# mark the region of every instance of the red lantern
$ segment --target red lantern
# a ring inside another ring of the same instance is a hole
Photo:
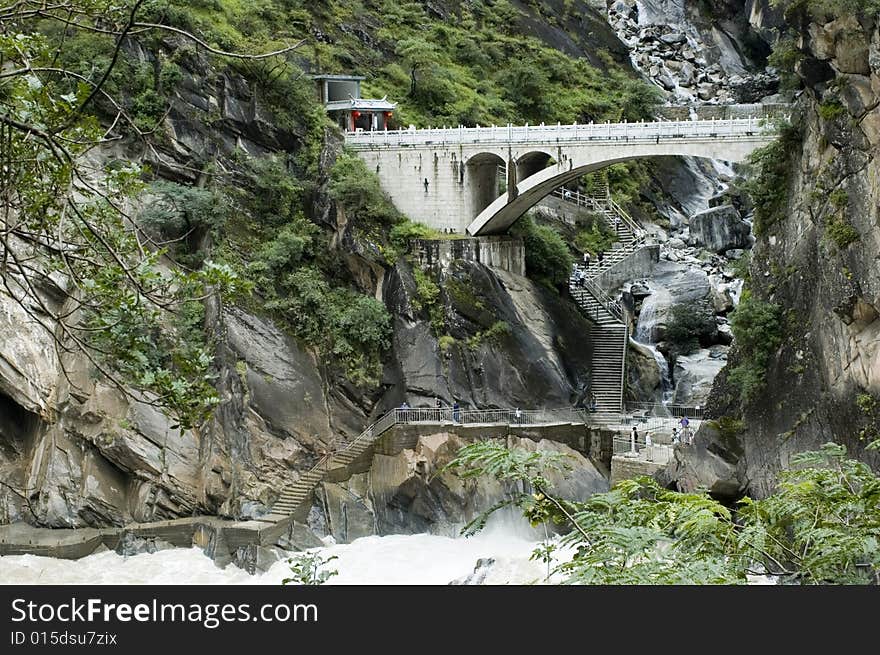
[[[389,111],[386,111],[385,113],[385,117],[387,118],[391,118],[393,116],[393,112]]]
[[[353,112],[353,116],[354,118],[358,118],[361,116],[361,112],[356,110],[356,111]]]

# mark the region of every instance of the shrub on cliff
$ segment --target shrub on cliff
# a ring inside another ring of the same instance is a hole
[[[739,363],[730,371],[729,380],[739,388],[743,401],[750,402],[756,398],[765,385],[765,376],[770,362],[782,342],[781,308],[775,304],[762,301],[754,297],[747,289],[742,296],[741,302],[732,316],[731,324],[739,355]]]
[[[787,207],[789,180],[792,164],[791,159],[801,139],[800,132],[789,124],[781,127],[780,135],[775,141],[755,151],[749,158],[752,170],[743,187],[752,199],[754,206],[754,226],[756,237],[766,233],[769,227],[782,219]]]
[[[528,276],[550,286],[558,286],[566,283],[570,274],[574,260],[563,238],[554,230],[547,226],[536,225],[532,218],[528,216],[524,216],[513,226],[512,233],[522,238],[524,243],[526,270]]]
[[[708,345],[716,331],[716,325],[713,314],[707,306],[680,304],[672,308],[666,332],[666,338],[671,343],[673,355],[687,355],[698,349],[703,344]]]

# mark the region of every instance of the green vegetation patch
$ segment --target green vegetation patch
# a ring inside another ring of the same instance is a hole
[[[743,187],[754,203],[754,219],[755,235],[760,236],[765,234],[772,225],[783,219],[787,206],[789,183],[792,164],[791,160],[801,139],[800,131],[790,126],[786,125],[781,128],[780,136],[773,142],[755,151],[749,158],[752,170]]]
[[[689,304],[679,304],[672,307],[667,325],[666,336],[672,347],[674,355],[687,355],[700,348],[701,343],[707,343],[717,331],[714,314],[708,306],[704,304],[693,305]]]
[[[550,287],[556,287],[566,284],[572,269],[574,260],[565,241],[556,230],[548,226],[537,225],[531,217],[527,215],[521,218],[515,223],[511,232],[523,239],[525,254],[526,271],[528,276]]]
[[[781,471],[775,491],[763,499],[741,498],[733,509],[701,490],[685,493],[668,490],[648,476],[618,482],[609,492],[591,495],[585,502],[560,499],[547,480],[552,474],[560,475],[571,469],[573,463],[563,455],[508,447],[498,440],[486,440],[463,447],[447,468],[467,480],[488,475],[519,490],[477,517],[461,531],[468,536],[482,530],[493,512],[515,506],[533,527],[554,526],[564,535],[559,542],[545,540],[534,549],[532,559],[547,563],[547,582],[554,574],[564,584],[748,584],[750,575],[767,574],[783,584],[875,584],[880,570],[880,479],[866,464],[847,457],[845,447],[828,442],[817,451],[799,453],[791,458],[792,470]]]
[[[781,343],[783,336],[781,306],[759,300],[752,295],[749,290],[744,290],[739,306],[732,315],[731,325],[740,357],[740,363],[730,370],[729,379],[739,390],[742,398],[745,402],[754,401],[765,387],[765,376],[770,363]]]

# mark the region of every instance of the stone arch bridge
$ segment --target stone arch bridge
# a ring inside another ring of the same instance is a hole
[[[477,236],[504,233],[525,212],[557,188],[591,172],[619,162],[658,156],[691,156],[738,162],[776,137],[776,128],[761,105],[728,106],[725,119],[620,123],[427,129],[347,133],[344,140],[377,174],[395,205],[407,216],[432,227]]]

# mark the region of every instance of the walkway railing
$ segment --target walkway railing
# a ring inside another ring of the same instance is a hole
[[[572,143],[586,141],[660,141],[683,139],[748,138],[775,133],[776,127],[764,118],[751,117],[742,119],[635,122],[589,124],[521,126],[509,124],[505,126],[441,128],[345,132],[346,144],[353,147],[392,147],[425,145],[504,144],[541,142],[548,143]]]
[[[330,442],[327,453],[309,472],[317,470],[330,461],[334,456],[353,451],[372,442],[393,426],[403,424],[498,425],[520,426],[527,425],[546,425],[569,422],[576,423],[588,423],[588,413],[585,409],[570,407],[566,408],[529,410],[515,409],[478,409],[456,410],[451,407],[433,408],[405,408],[399,407],[389,411],[368,427],[354,439],[338,450],[334,449],[336,439]]]
[[[634,241],[638,241],[646,236],[647,232],[609,195],[608,202],[611,210],[618,215],[632,232],[634,237]]]
[[[658,403],[636,402],[628,402],[626,405],[626,413],[635,416],[670,418],[679,418],[686,417],[690,419],[702,420],[704,417],[704,409],[700,406],[688,406]]]

